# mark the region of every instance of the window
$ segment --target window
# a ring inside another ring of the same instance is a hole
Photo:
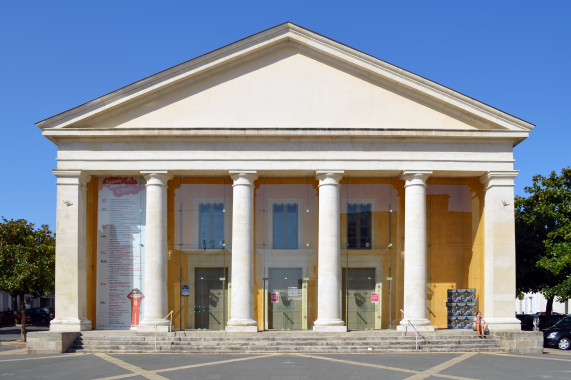
[[[297,203],[274,203],[272,212],[273,216],[273,249],[297,249],[298,223],[298,207]]]
[[[371,215],[372,207],[371,203],[347,203],[347,240],[349,249],[371,249],[372,244],[371,243]]]
[[[199,203],[199,247],[202,249],[224,249],[224,203]]]
[[[272,207],[273,221],[273,249],[298,249],[298,203],[273,203]]]

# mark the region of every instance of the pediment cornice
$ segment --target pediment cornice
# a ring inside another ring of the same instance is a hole
[[[436,130],[414,129],[401,130],[387,129],[364,129],[344,128],[322,129],[310,128],[306,129],[298,128],[252,128],[206,129],[202,128],[194,129],[175,128],[165,129],[93,129],[66,128],[62,129],[48,129],[43,131],[44,136],[55,142],[66,140],[80,140],[86,138],[91,140],[114,141],[126,141],[145,140],[151,138],[155,141],[162,140],[178,140],[184,139],[195,140],[199,139],[210,140],[228,139],[235,140],[246,139],[250,140],[255,139],[259,140],[281,138],[290,139],[323,141],[323,139],[334,141],[349,140],[369,140],[374,139],[387,140],[428,141],[480,141],[485,143],[492,140],[497,141],[501,140],[510,141],[516,144],[527,138],[529,132],[523,131],[499,130]]]
[[[261,54],[271,48],[276,48],[284,44],[290,47],[298,47],[326,56],[374,76],[387,80],[456,109],[463,111],[503,129],[515,132],[519,131],[527,133],[534,128],[534,125],[427,79],[364,53],[294,24],[287,22],[218,49],[148,77],[74,108],[36,123],[46,134],[47,130],[64,129],[80,127],[83,121],[115,109],[136,99],[164,89],[229,64],[239,62],[257,54]],[[86,133],[87,129],[81,129],[81,133]]]

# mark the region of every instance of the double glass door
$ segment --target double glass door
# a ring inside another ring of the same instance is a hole
[[[228,311],[226,306],[228,289],[227,284],[227,271],[223,268],[195,268],[195,301],[194,310],[195,328],[209,330],[224,330],[228,316]]]
[[[375,328],[375,311],[377,303],[374,302],[375,284],[375,268],[343,268],[342,287],[343,285],[343,302],[342,311],[348,330],[366,330]]]
[[[268,285],[267,303],[268,307],[268,329],[273,330],[283,330],[285,331],[302,329],[303,287],[302,268],[269,268],[268,271],[269,276],[267,281]]]

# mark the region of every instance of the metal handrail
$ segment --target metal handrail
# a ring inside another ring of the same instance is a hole
[[[419,336],[423,339],[426,344],[427,342],[427,341],[425,337],[421,334],[420,334],[416,328],[416,326],[408,319],[406,319],[406,320],[414,330],[415,332],[415,339],[416,351],[419,351],[418,338]],[[401,319],[401,320],[405,320],[404,317],[404,311],[401,309],[400,308],[402,318]],[[403,332],[403,337],[407,332],[407,330],[405,326],[405,330]]]
[[[175,310],[171,310],[167,315],[160,320],[154,325],[155,331],[155,351],[157,351],[157,333],[158,323],[159,325],[162,321],[167,319],[168,317],[169,319],[169,327],[168,332],[171,332],[172,326],[172,319],[173,311]]]

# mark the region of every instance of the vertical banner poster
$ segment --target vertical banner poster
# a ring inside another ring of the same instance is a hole
[[[140,177],[104,177],[99,179],[98,210],[97,273],[97,307],[96,316],[98,329],[135,329],[143,317],[145,301],[144,276],[146,195],[144,180]]]

